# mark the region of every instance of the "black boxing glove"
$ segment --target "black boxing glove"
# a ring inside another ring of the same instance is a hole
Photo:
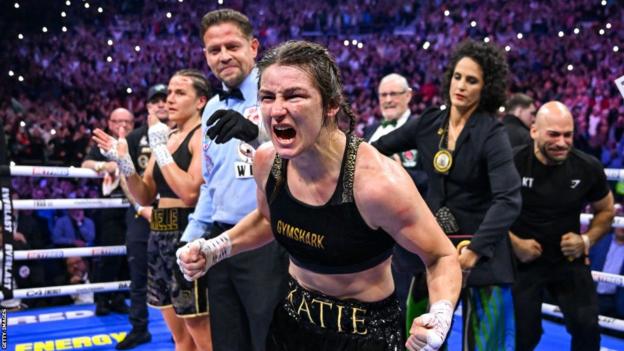
[[[219,144],[224,143],[234,138],[236,138],[246,142],[249,142],[257,138],[259,133],[259,129],[257,125],[247,119],[242,115],[236,111],[232,110],[216,110],[208,120],[206,126],[209,128],[206,135]]]

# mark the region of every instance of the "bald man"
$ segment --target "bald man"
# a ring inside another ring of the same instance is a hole
[[[95,246],[101,246],[124,245],[126,230],[126,209],[122,208],[97,210],[94,214],[96,226],[96,233]],[[128,270],[124,256],[105,256],[94,259],[93,278],[94,282],[105,282],[127,280]],[[82,164],[82,168],[90,168],[99,173],[104,174],[106,182],[115,183],[118,176],[116,162],[108,161],[96,146],[92,146]],[[107,315],[111,312],[128,313],[128,307],[123,294],[117,293],[99,293],[95,295],[96,307],[95,314],[99,316]],[[128,110],[124,108],[117,108],[111,112],[107,121],[107,131],[117,139],[120,130],[124,130],[126,134],[133,130],[134,124],[134,115]],[[105,197],[118,198],[125,198],[124,191],[117,185],[108,194],[104,194]]]
[[[566,327],[572,338],[571,350],[598,351],[600,347],[597,296],[586,258],[590,247],[609,231],[614,214],[614,201],[607,182],[603,167],[597,159],[574,148],[572,144],[574,132],[573,118],[567,107],[560,102],[552,101],[545,104],[540,108],[530,132],[534,143],[514,149],[515,163],[522,180],[523,210],[510,231],[512,246],[518,262],[518,277],[512,289],[516,316],[517,350],[533,350],[538,344],[542,334],[541,321],[541,305],[545,289],[553,297],[563,313]],[[579,220],[580,213],[588,203],[594,210],[594,219],[586,232],[581,235]]]

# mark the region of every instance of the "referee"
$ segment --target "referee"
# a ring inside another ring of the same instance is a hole
[[[531,130],[532,144],[515,149],[514,161],[522,180],[522,213],[510,231],[513,249],[518,262],[518,276],[513,289],[517,334],[517,351],[532,350],[538,345],[542,333],[541,322],[541,305],[545,289],[554,298],[563,312],[566,328],[573,338],[571,350],[598,351],[600,347],[597,296],[586,258],[590,246],[608,232],[614,215],[614,201],[601,163],[592,156],[573,148],[574,125],[572,115],[566,106],[559,102],[553,101],[545,104],[539,110]],[[595,212],[592,223],[584,234],[580,234],[579,215],[588,203]]]

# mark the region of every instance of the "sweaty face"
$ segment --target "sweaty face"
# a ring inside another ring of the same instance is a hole
[[[258,43],[257,39],[250,39],[244,36],[238,27],[232,23],[226,22],[209,27],[203,38],[205,47],[205,56],[208,64],[212,72],[223,82],[230,88],[238,87],[240,84],[253,68],[256,55],[257,55]]]
[[[205,99],[201,99],[197,96],[194,88],[193,88],[191,78],[183,76],[175,75],[170,80],[167,90],[167,111],[170,120],[179,123],[185,121],[199,113]]]
[[[277,152],[281,157],[289,159],[304,152],[314,145],[323,127],[323,116],[322,99],[319,91],[313,83],[309,74],[298,67],[290,66],[272,65],[265,69],[262,75],[259,93],[259,103],[265,128],[270,131],[273,144]],[[332,109],[331,118],[335,116],[336,111]]]
[[[535,140],[538,151],[546,160],[550,164],[559,164],[566,160],[573,145],[573,135],[574,131],[572,118],[564,118],[560,116],[545,116],[537,121],[532,129],[532,136]]]
[[[484,84],[483,75],[483,71],[480,65],[475,61],[468,57],[464,57],[457,62],[452,75],[449,91],[450,100],[453,107],[462,110],[476,109],[480,101],[482,91]]]
[[[394,120],[400,118],[408,108],[409,102],[411,98],[411,91],[404,86],[399,80],[389,80],[381,83],[379,87],[378,94],[380,102],[380,107],[382,115],[386,120]]]

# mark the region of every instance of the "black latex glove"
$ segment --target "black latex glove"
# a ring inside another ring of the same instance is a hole
[[[208,132],[207,130],[207,135],[218,144],[224,143],[233,138],[236,138],[248,142],[257,138],[259,133],[259,127],[239,113],[233,110],[217,110],[212,115],[207,122]]]

